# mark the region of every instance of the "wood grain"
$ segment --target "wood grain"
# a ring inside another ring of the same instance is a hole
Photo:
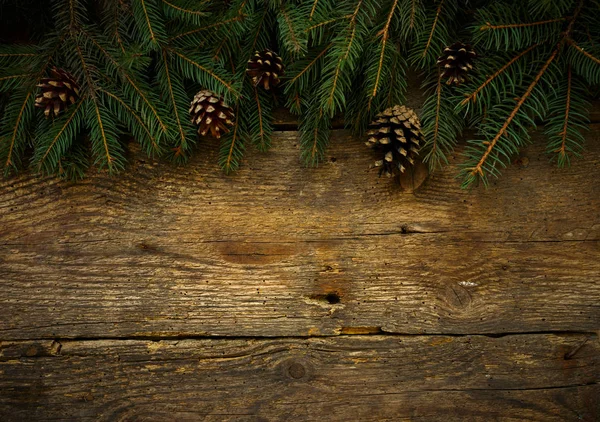
[[[213,421],[327,420],[336,421],[358,420],[543,421],[597,421],[600,417],[600,344],[597,335],[510,335],[497,338],[482,336],[349,336],[303,339],[229,339],[162,341],[126,340],[5,342],[0,344],[0,419],[4,421],[43,420],[114,421],[204,420]],[[576,354],[565,358],[574,349]]]
[[[292,336],[335,335],[361,330],[368,332],[462,334],[555,331],[597,331],[600,327],[600,147],[597,125],[588,138],[588,152],[568,169],[555,169],[540,147],[530,147],[488,189],[460,190],[455,163],[431,176],[413,193],[369,170],[373,154],[345,131],[334,131],[327,162],[315,170],[303,168],[299,162],[297,132],[277,132],[272,152],[262,154],[250,152],[241,170],[231,177],[220,173],[216,167],[217,142],[206,141],[196,159],[184,168],[151,161],[134,152],[132,168],[115,179],[100,173],[76,185],[26,174],[0,183],[0,339],[173,337],[198,336]]]

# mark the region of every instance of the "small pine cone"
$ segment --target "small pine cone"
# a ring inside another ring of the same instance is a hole
[[[415,112],[405,106],[396,105],[385,110],[377,115],[375,120],[369,126],[367,146],[371,146],[382,155],[382,159],[375,162],[375,167],[381,167],[378,175],[384,174],[389,177],[399,172],[403,173],[409,165],[414,164],[414,158],[418,153],[423,138],[420,121]]]
[[[442,70],[442,78],[447,78],[447,85],[453,84],[458,85],[466,81],[466,75],[473,67],[473,60],[478,56],[470,44],[464,44],[460,42],[456,42],[450,46],[445,48],[442,55],[438,59],[437,64]]]
[[[198,133],[203,136],[207,134],[209,129],[213,137],[220,138],[222,133],[230,132],[228,126],[233,125],[234,114],[232,108],[225,104],[222,97],[208,90],[201,90],[195,96],[191,103],[190,112],[192,123],[198,126]]]
[[[79,86],[72,75],[63,69],[51,68],[51,77],[41,79],[40,83],[37,85],[40,89],[41,93],[36,96],[35,102],[35,106],[44,109],[44,114],[48,117],[52,111],[54,116],[58,116],[60,112],[64,111],[71,105],[77,102],[79,98]]]
[[[257,51],[254,55],[248,62],[246,73],[249,75],[256,86],[262,84],[265,90],[269,90],[271,86],[276,86],[280,82],[279,77],[284,74],[284,67],[281,58],[274,52],[268,49],[261,52]]]

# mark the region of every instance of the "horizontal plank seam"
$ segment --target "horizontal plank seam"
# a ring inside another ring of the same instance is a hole
[[[325,237],[317,239],[299,239],[296,241],[249,241],[245,239],[209,240],[202,240],[191,242],[182,241],[178,242],[178,245],[241,242],[252,244],[293,244],[316,243],[331,241],[361,240],[366,237],[384,237],[403,236],[429,234],[454,233],[453,229],[446,231],[421,231],[378,233],[370,233],[356,234],[351,236],[331,237]],[[600,239],[551,239],[529,240],[495,240],[473,239],[453,239],[453,242],[466,243],[518,244],[541,243],[588,243],[600,242]],[[112,242],[120,240],[129,242],[132,239],[104,239],[92,241],[36,242],[36,246],[52,245],[57,244],[74,244]],[[254,252],[250,253],[229,253],[228,255],[274,256],[278,254],[262,254]],[[22,246],[31,246],[30,242],[25,243],[0,243],[0,247],[5,246],[15,247]],[[482,235],[491,234],[497,232],[476,232]],[[148,253],[155,252],[160,252],[158,249],[148,250]]]
[[[485,337],[495,339],[512,336],[554,335],[557,336],[574,335],[589,336],[591,341],[593,339],[598,339],[598,332],[590,331],[555,330],[547,331],[514,332],[492,333],[471,333],[467,334],[461,333],[430,333],[426,334],[408,333],[400,333],[385,331],[383,330],[375,334],[361,333],[357,334],[294,336],[230,336],[190,335],[182,335],[138,336],[132,335],[124,337],[110,336],[90,336],[56,337],[24,339],[16,339],[4,338],[0,339],[0,347],[3,342],[19,343],[49,341],[52,340],[60,345],[66,342],[107,341],[153,341],[184,340],[273,340],[298,339],[327,338],[386,337],[405,337],[409,338],[426,337]]]

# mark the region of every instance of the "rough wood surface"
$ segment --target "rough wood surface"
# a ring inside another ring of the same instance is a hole
[[[189,420],[226,421],[341,420],[478,421],[504,420],[521,421],[596,421],[600,419],[600,343],[596,335],[512,335],[496,338],[481,336],[377,336],[344,336],[329,338],[259,340],[253,339],[157,341],[124,340],[11,342],[0,344],[0,419],[7,422],[29,420],[127,421]]]
[[[27,175],[0,182],[0,336],[4,340],[46,338],[164,336],[285,336],[334,335],[357,329],[399,333],[496,333],[554,331],[594,331],[600,328],[600,146],[597,131],[591,133],[585,158],[576,161],[570,169],[555,169],[540,147],[531,147],[488,189],[460,190],[454,165],[432,175],[414,194],[367,168],[373,157],[366,147],[343,131],[334,132],[328,161],[315,170],[300,166],[296,132],[279,132],[271,153],[250,153],[241,171],[229,177],[216,170],[216,142],[203,145],[204,154],[184,168],[148,161],[139,156],[128,173],[113,179],[100,174],[76,185]]]
[[[600,419],[600,188],[600,125],[589,134],[586,154],[568,169],[555,169],[539,145],[525,150],[489,189],[460,190],[455,160],[446,168],[427,177],[422,168],[398,182],[377,178],[370,150],[343,130],[334,131],[327,161],[316,170],[301,167],[297,132],[278,132],[270,153],[249,152],[241,170],[233,176],[223,175],[216,166],[217,142],[206,141],[197,157],[185,168],[154,162],[133,151],[131,169],[114,179],[101,174],[76,184],[26,175],[0,182],[0,421],[56,420],[157,421],[401,420],[420,421],[596,421]]]

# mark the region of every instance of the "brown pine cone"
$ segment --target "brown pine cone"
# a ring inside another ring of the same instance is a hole
[[[234,114],[232,108],[225,104],[222,97],[208,90],[201,90],[195,96],[191,103],[190,112],[192,123],[198,126],[198,133],[204,137],[210,131],[213,137],[220,138],[222,133],[230,132],[228,126],[233,125]]]
[[[439,57],[437,63],[442,70],[442,78],[447,78],[447,84],[453,84],[458,85],[466,81],[468,72],[473,69],[473,60],[478,56],[470,44],[464,44],[460,42],[457,42],[452,45],[444,49],[442,56]]]
[[[79,86],[72,75],[65,70],[53,67],[51,70],[51,77],[47,78],[43,78],[37,86],[40,87],[41,93],[36,96],[35,102],[35,106],[44,109],[44,114],[48,117],[52,111],[56,117],[62,112],[66,110],[71,105],[77,102],[79,98]]]
[[[376,120],[369,125],[370,130],[366,133],[370,136],[366,144],[380,153],[382,158],[375,162],[375,166],[380,168],[379,175],[384,174],[389,177],[399,172],[403,173],[409,165],[414,164],[414,158],[418,153],[423,137],[421,130],[421,124],[415,112],[405,106],[395,105],[376,115]]]
[[[280,82],[279,77],[284,74],[284,67],[281,58],[274,52],[268,49],[261,52],[257,51],[253,57],[248,62],[246,73],[249,75],[256,86],[262,84],[265,90],[269,90],[271,86],[276,86]]]

